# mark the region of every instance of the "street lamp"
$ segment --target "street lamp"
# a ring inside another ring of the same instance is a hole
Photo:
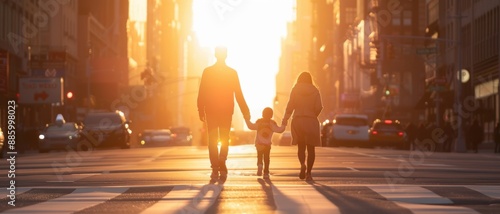
[[[88,52],[88,53],[86,65],[87,86],[87,109],[90,110],[91,108],[91,71],[91,64],[92,52],[92,48],[90,44],[89,43]]]

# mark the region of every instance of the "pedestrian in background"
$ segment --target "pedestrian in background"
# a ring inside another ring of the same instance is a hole
[[[410,146],[410,151],[413,147],[414,149],[414,142],[416,138],[417,132],[417,127],[410,121],[405,128],[405,130],[407,137],[408,142]]]
[[[262,171],[264,171],[263,178],[268,179],[269,177],[270,153],[272,141],[272,137],[273,133],[281,133],[285,131],[286,125],[285,121],[283,119],[281,126],[278,126],[276,122],[272,119],[273,115],[273,110],[267,106],[262,112],[262,118],[258,119],[254,124],[249,120],[245,120],[246,124],[250,130],[256,130],[255,145],[257,152],[257,175],[262,177]]]
[[[312,181],[312,177],[311,173],[315,159],[315,147],[321,145],[320,134],[320,124],[318,117],[323,108],[320,94],[318,88],[313,83],[311,74],[308,72],[302,72],[298,77],[296,83],[292,89],[286,109],[283,123],[287,123],[288,119],[293,116],[291,127],[292,138],[293,144],[298,144],[298,158],[301,166],[299,176],[300,179],[306,179],[306,181]],[[306,163],[306,149],[307,151],[307,166]]]
[[[227,66],[225,61],[227,57],[227,48],[219,46],[215,48],[215,56],[217,60],[215,64],[206,68],[203,72],[200,84],[197,102],[200,120],[206,122],[208,135],[208,144],[209,156],[212,170],[211,179],[214,180],[219,178],[219,172],[221,181],[227,179],[227,171],[226,162],[228,151],[231,125],[234,108],[234,100],[236,99],[245,120],[250,120],[250,112],[242,92],[238,75],[234,69]],[[220,153],[218,148],[219,140],[221,144]]]
[[[451,147],[454,141],[455,136],[455,132],[452,125],[451,126],[451,122],[447,121],[446,121],[443,128],[444,133],[446,138],[444,139],[443,150],[445,152],[451,152]]]
[[[417,129],[415,138],[414,142],[412,146],[412,150],[416,150],[418,146],[422,146],[420,145],[426,138],[427,140],[427,135],[426,124],[423,120],[419,125]]]
[[[469,138],[472,148],[472,150],[476,153],[478,153],[478,145],[483,142],[484,136],[483,129],[478,120],[474,120],[469,129]]]

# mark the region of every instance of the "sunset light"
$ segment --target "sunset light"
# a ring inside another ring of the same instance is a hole
[[[241,1],[216,1],[194,0],[194,30],[202,46],[212,48],[218,45],[228,46],[228,55],[227,64],[237,70],[239,75],[243,92],[251,111],[252,119],[260,118],[263,107],[272,107],[272,102],[275,95],[275,76],[278,71],[278,66],[281,47],[281,40],[286,34],[286,24],[293,16],[294,0],[285,0],[269,1],[263,0]]]

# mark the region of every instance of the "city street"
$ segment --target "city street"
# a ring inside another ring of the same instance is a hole
[[[203,147],[165,147],[98,150],[86,152],[62,151],[45,154],[31,153],[17,154],[15,164],[15,184],[11,185],[7,167],[2,164],[1,195],[0,211],[4,213],[193,213],[500,213],[500,155],[491,153],[426,153],[419,151],[404,151],[388,149],[338,148],[317,147],[316,152],[316,162],[312,173],[314,181],[307,182],[298,178],[299,166],[296,155],[297,146],[274,146],[271,151],[270,179],[264,179],[256,175],[256,152],[253,145],[231,146],[227,163],[229,173],[226,182],[209,183],[210,172],[207,149]],[[8,196],[15,186],[15,198]],[[14,199],[15,207],[7,204]]]

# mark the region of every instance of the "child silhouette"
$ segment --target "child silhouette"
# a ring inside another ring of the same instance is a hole
[[[270,107],[265,107],[262,113],[262,118],[258,119],[254,124],[249,119],[245,121],[249,129],[257,131],[255,139],[255,144],[257,152],[257,167],[258,165],[257,175],[260,176],[262,175],[262,170],[264,170],[264,174],[263,178],[269,178],[270,151],[272,142],[271,141],[273,133],[281,133],[285,131],[286,125],[286,121],[279,126],[277,124],[272,118],[273,116],[273,111]]]

